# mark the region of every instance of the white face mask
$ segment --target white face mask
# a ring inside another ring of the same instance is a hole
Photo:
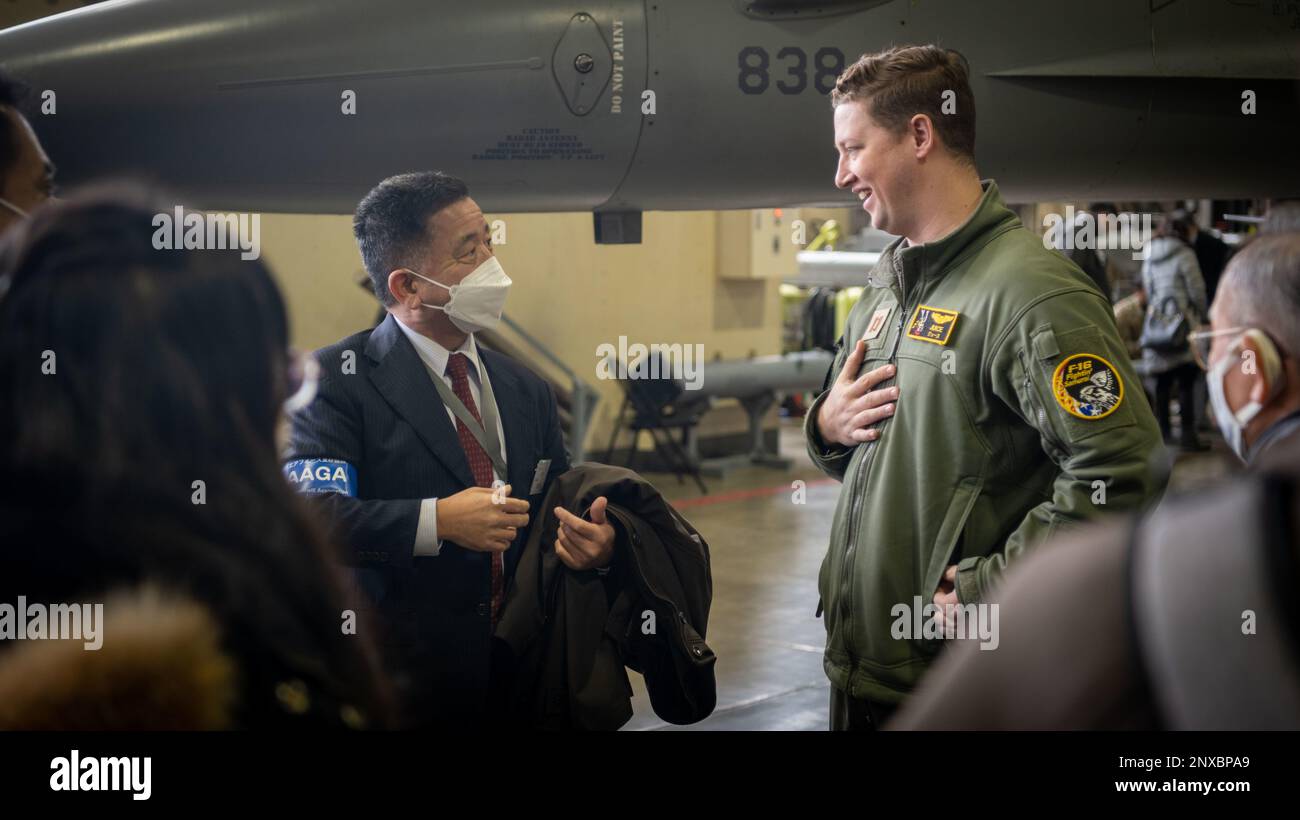
[[[508,277],[495,257],[490,257],[456,285],[446,286],[407,268],[414,275],[448,291],[451,299],[444,305],[440,306],[421,302],[423,306],[445,312],[456,326],[464,332],[471,333],[496,327],[500,320],[512,280]]]
[[[25,218],[29,215],[28,212],[12,203],[0,196],[0,205],[4,206],[22,218]]]
[[[1242,460],[1246,460],[1244,437],[1244,428],[1256,417],[1263,407],[1259,402],[1251,401],[1235,413],[1231,410],[1225,394],[1224,379],[1229,369],[1237,359],[1236,352],[1238,344],[1234,342],[1227,351],[1213,366],[1207,375],[1207,386],[1216,421],[1221,432],[1234,453]]]

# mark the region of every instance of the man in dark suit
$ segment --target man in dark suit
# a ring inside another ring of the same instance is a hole
[[[316,352],[321,372],[316,401],[294,416],[286,473],[331,518],[371,610],[360,614],[361,629],[377,629],[410,725],[482,725],[501,714],[491,692],[492,632],[503,595],[528,534],[530,504],[541,500],[551,479],[568,469],[554,394],[548,384],[524,366],[476,344],[474,334],[498,323],[510,282],[493,254],[489,225],[462,181],[436,171],[386,178],[361,201],[354,218],[354,230],[371,283],[388,314],[379,325]],[[570,569],[604,572],[613,556],[614,530],[605,517],[604,497],[580,518],[562,510],[555,551]]]
[[[1207,300],[1207,304],[1213,303],[1220,278],[1232,252],[1233,248],[1211,233],[1200,228],[1193,212],[1180,209],[1174,216],[1184,218],[1190,226],[1190,243],[1196,255],[1205,285]]]

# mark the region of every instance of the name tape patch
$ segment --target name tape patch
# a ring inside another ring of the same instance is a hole
[[[861,338],[866,341],[871,341],[878,337],[893,309],[893,305],[875,310],[867,327]]]
[[[919,305],[911,320],[907,334],[908,337],[940,345],[947,345],[960,312],[923,305]]]
[[[1073,416],[1088,420],[1101,419],[1115,411],[1122,401],[1124,392],[1122,380],[1114,366],[1104,358],[1093,354],[1082,353],[1068,356],[1057,366],[1052,379],[1053,394],[1059,405]]]
[[[357,482],[355,468],[348,462],[335,459],[297,459],[285,463],[284,470],[286,477],[296,490],[303,493],[336,493],[352,497],[357,496]]]

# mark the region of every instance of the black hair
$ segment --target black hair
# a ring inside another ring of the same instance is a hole
[[[436,171],[408,173],[389,177],[378,184],[362,199],[354,215],[353,228],[364,264],[377,299],[385,306],[391,306],[394,301],[388,289],[388,275],[396,268],[413,264],[412,257],[418,245],[429,242],[428,220],[432,215],[469,196],[468,186],[461,179]]]
[[[1186,244],[1190,245],[1192,240],[1192,232],[1195,227],[1195,223],[1190,213],[1184,209],[1177,209],[1165,215],[1161,223],[1156,227],[1155,236],[1160,237],[1173,237]]]
[[[281,472],[275,436],[288,386],[288,319],[281,295],[265,265],[234,250],[161,250],[154,247],[155,215],[172,213],[175,206],[141,188],[115,186],[88,191],[46,206],[8,233],[0,248],[0,539],[4,552],[0,592],[48,593],[56,600],[82,600],[119,587],[157,581],[210,607],[256,701],[274,705],[272,678],[283,679],[284,668],[383,720],[387,699],[364,636],[340,636],[340,613],[350,607],[337,565],[341,559]],[[255,702],[243,719],[257,724]]]
[[[11,118],[0,113],[0,188],[5,184],[5,177],[16,161],[19,148],[19,136]],[[26,85],[0,68],[0,107],[10,108],[16,113],[20,113],[28,98],[29,90]]]

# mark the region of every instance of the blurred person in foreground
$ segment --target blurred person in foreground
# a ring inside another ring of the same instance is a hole
[[[75,729],[363,728],[385,725],[388,703],[364,637],[343,634],[348,602],[336,574],[335,555],[282,475],[277,456],[277,428],[287,407],[311,395],[310,367],[289,351],[286,309],[266,266],[233,250],[155,250],[155,215],[173,213],[173,205],[132,187],[94,189],[68,201],[44,204],[9,233],[0,255],[0,605],[49,606],[102,603],[98,649],[84,648],[81,641],[46,640],[26,617],[27,634],[0,641],[0,729]]]
[[[1300,200],[1279,200],[1271,203],[1259,228],[1259,234],[1295,232],[1300,231]]]
[[[0,237],[32,210],[53,195],[55,168],[22,111],[29,94],[26,86],[0,69]]]

